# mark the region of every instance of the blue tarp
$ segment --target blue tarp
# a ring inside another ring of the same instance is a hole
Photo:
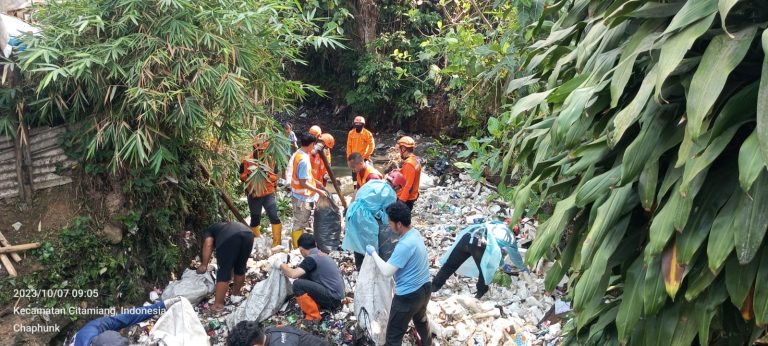
[[[386,225],[388,219],[384,209],[390,204],[396,202],[396,194],[394,190],[385,180],[371,180],[365,184],[357,191],[355,199],[347,210],[345,222],[346,226],[346,232],[342,244],[343,249],[356,252],[363,254],[367,245],[371,245],[378,249],[379,220]]]
[[[479,230],[486,229],[485,236],[487,241],[486,248],[481,261],[480,265],[485,282],[490,283],[499,267],[503,264],[504,257],[502,252],[502,248],[506,251],[514,265],[520,269],[526,271],[527,269],[524,264],[521,256],[518,251],[517,244],[508,227],[503,222],[493,221],[482,224],[471,225],[462,230],[455,239],[458,241],[466,234],[471,234]],[[470,257],[456,270],[457,274],[469,277],[479,277],[480,273],[472,257]],[[441,265],[444,265],[455,247],[457,242],[456,241],[440,259]]]

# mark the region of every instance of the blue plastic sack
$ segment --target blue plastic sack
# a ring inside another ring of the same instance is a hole
[[[385,210],[387,206],[396,201],[396,194],[394,190],[385,180],[371,180],[365,184],[357,191],[355,199],[351,204],[347,210],[345,222],[345,235],[342,244],[342,248],[346,250],[364,254],[366,245],[371,245],[378,249],[379,247],[379,234],[380,222],[386,225],[388,220]]]
[[[504,223],[496,221],[480,224],[471,225],[462,230],[455,238],[457,240],[461,239],[465,234],[472,234],[477,231],[485,229],[487,243],[480,265],[483,277],[486,283],[492,282],[494,275],[503,262],[504,258],[502,248],[504,248],[515,266],[522,270],[527,270],[517,249],[516,242],[509,229]],[[480,272],[472,257],[470,257],[456,270],[457,274],[469,277],[479,277]],[[441,265],[444,265],[458,242],[454,242],[446,253],[441,256],[440,261]]]

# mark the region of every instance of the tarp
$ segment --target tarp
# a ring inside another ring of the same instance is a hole
[[[342,244],[343,249],[363,254],[367,245],[371,245],[378,249],[379,247],[379,239],[378,235],[381,223],[385,225],[389,222],[386,215],[385,208],[396,201],[396,194],[394,190],[385,180],[371,180],[365,184],[357,191],[355,199],[347,210],[346,219],[346,232]]]
[[[180,301],[173,305],[157,320],[149,334],[151,340],[159,345],[176,346],[194,346],[196,345],[205,346],[209,345],[208,336],[197,314],[191,304],[187,299],[182,298]]]
[[[486,248],[481,261],[480,265],[483,277],[486,283],[491,283],[496,272],[503,262],[503,258],[502,248],[505,248],[513,263],[521,270],[527,270],[518,251],[516,242],[509,229],[504,223],[496,221],[480,224],[471,225],[462,230],[457,236],[456,240],[440,259],[441,265],[444,265],[460,239],[466,234],[474,232],[486,228]],[[470,257],[457,269],[456,273],[468,277],[479,277],[480,272],[472,257]]]

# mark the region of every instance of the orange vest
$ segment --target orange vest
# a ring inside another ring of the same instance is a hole
[[[401,170],[406,179],[406,186],[411,185],[409,190],[402,189],[398,194],[398,199],[406,202],[418,199],[419,195],[420,177],[422,168],[417,156],[412,154],[404,160],[403,167]],[[410,165],[414,169],[406,169],[405,165]]]
[[[301,150],[297,150],[293,155],[291,159],[292,174],[291,179],[291,186],[292,192],[300,195],[311,196],[315,194],[314,191],[303,188],[298,177],[298,170],[300,161],[305,161],[307,166],[310,168],[310,172],[311,174],[311,164],[309,155]],[[310,174],[310,176],[307,180],[307,185],[314,187],[316,186],[313,178]]]
[[[362,172],[358,172],[356,175],[356,180],[358,188],[362,187],[363,185],[369,181],[369,179],[368,178],[370,174],[374,174],[378,175],[379,179],[382,179],[382,175],[378,170],[371,166],[367,164],[366,164],[365,168]],[[364,173],[362,175],[362,177],[360,173]]]
[[[254,197],[261,197],[269,195],[275,192],[278,177],[275,173],[274,164],[270,163],[265,166],[259,163],[253,162],[253,155],[250,155],[242,159],[243,170],[240,174],[240,181],[247,182],[245,191],[247,195],[249,193]],[[249,167],[254,166],[257,171],[260,167],[266,171],[266,179],[262,180],[259,176],[249,181],[249,178],[253,171]]]
[[[326,168],[319,153],[310,154],[311,167],[312,175],[315,181],[316,182],[325,186],[324,176],[328,173]],[[325,154],[329,164],[329,166],[331,162],[330,155],[327,151]]]

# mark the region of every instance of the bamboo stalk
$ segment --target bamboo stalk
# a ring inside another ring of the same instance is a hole
[[[340,188],[330,165],[324,153],[318,153],[322,160],[331,179],[333,185],[340,198],[343,207],[347,210],[347,206],[345,198]]]
[[[11,246],[11,245],[7,240],[4,235],[0,232],[0,246],[4,247]],[[21,261],[21,257],[16,253],[12,253],[11,256],[16,262],[20,262]]]
[[[0,254],[3,254],[23,251],[33,249],[39,248],[41,244],[39,243],[27,243],[29,244],[14,245],[6,247],[0,247]]]

